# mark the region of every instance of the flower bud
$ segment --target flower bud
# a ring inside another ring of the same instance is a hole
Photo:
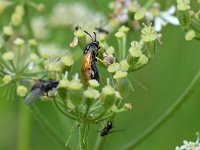
[[[70,82],[70,81],[66,79],[63,79],[59,81],[59,83],[58,87],[61,88],[67,88],[69,86]]]
[[[120,79],[125,78],[128,74],[128,73],[120,70],[118,71],[117,71],[113,77],[115,79]]]
[[[142,51],[139,49],[134,47],[130,47],[129,51],[132,57],[140,57],[142,55]]]
[[[47,70],[50,72],[60,72],[62,70],[60,64],[56,62],[52,62],[47,65]]]
[[[129,28],[123,25],[119,28],[119,32],[127,33],[129,30]]]
[[[113,95],[115,92],[114,88],[109,85],[106,85],[106,86],[102,88],[102,94],[105,96],[109,95]]]
[[[89,80],[89,85],[94,88],[99,86],[99,82],[98,81],[93,79],[94,80]]]
[[[132,104],[130,103],[125,103],[124,106],[125,110],[131,110],[132,108]]]
[[[34,47],[38,45],[37,41],[35,40],[37,39],[31,39],[28,41],[29,45]]]
[[[148,63],[148,58],[143,54],[142,54],[139,59],[138,62],[142,64],[143,64],[143,65]]]
[[[16,38],[14,41],[14,44],[18,46],[22,46],[24,44],[24,40],[20,38]]]
[[[80,90],[82,88],[83,84],[81,83],[79,79],[74,79],[70,81],[68,88],[72,90]]]
[[[190,30],[185,34],[185,38],[187,41],[191,41],[195,36],[195,31],[194,30]]]
[[[89,88],[83,92],[83,95],[87,98],[91,99],[95,99],[99,98],[100,94],[98,90],[90,88]]]
[[[12,25],[17,26],[21,24],[22,22],[22,16],[16,13],[14,13],[13,15],[12,13],[11,20]]]
[[[114,63],[108,66],[108,72],[113,73],[117,71],[118,69],[119,71],[120,65],[119,63]]]
[[[18,5],[17,7],[16,5],[15,12],[15,13],[19,15],[19,16],[23,16],[25,11],[24,12],[24,7],[22,5]]]
[[[4,35],[10,36],[13,35],[13,28],[10,26],[5,26],[4,25],[3,30]]]
[[[13,60],[14,56],[14,53],[10,51],[5,53],[4,53],[2,57],[3,57],[4,60]]]
[[[139,20],[143,19],[145,15],[145,11],[141,9],[139,9],[139,10],[135,12],[134,18],[135,20]]]
[[[19,97],[24,97],[27,93],[28,91],[26,87],[21,85],[17,87],[17,95],[21,96]]]
[[[128,71],[129,67],[129,65],[126,59],[122,60],[120,62],[120,70],[125,72]]]
[[[3,83],[8,84],[12,81],[12,76],[10,75],[5,75],[2,79]]]
[[[74,34],[78,39],[78,44],[82,49],[86,44],[86,35],[84,31],[80,29],[78,29],[78,30],[74,32]]]
[[[45,5],[42,3],[37,6],[37,10],[40,12],[44,12],[45,10]]]
[[[62,57],[61,61],[67,66],[72,66],[74,63],[74,59],[73,61],[72,55],[68,55],[63,57]]]
[[[125,35],[125,33],[120,31],[119,30],[116,34],[115,32],[115,37],[119,38],[117,39],[122,39]]]
[[[115,47],[111,46],[107,48],[106,51],[107,54],[113,54],[114,52],[114,48]]]
[[[184,11],[190,9],[190,0],[177,0],[177,9],[181,11]]]

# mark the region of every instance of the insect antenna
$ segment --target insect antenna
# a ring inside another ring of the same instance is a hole
[[[96,40],[96,32],[93,32],[93,33],[95,36],[95,42]]]
[[[84,31],[85,33],[91,37],[92,41],[94,41],[94,40],[91,35],[91,34],[86,31]],[[96,38],[95,39],[96,41]]]

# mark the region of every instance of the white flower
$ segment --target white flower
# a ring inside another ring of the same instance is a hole
[[[176,146],[175,150],[200,150],[200,146],[199,137],[198,135],[196,142],[188,141],[184,140],[183,143],[184,144],[179,147],[180,146]]]
[[[152,9],[154,9],[150,12],[147,12],[146,15],[150,20],[154,20],[154,27],[156,31],[161,31],[162,27],[162,26],[166,26],[168,22],[169,23],[175,25],[179,25],[179,22],[177,17],[173,16],[174,12],[175,14],[176,8],[174,5],[169,8],[168,10],[159,12],[159,7],[160,7],[158,3],[155,3]]]

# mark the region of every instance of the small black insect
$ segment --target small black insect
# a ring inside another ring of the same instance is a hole
[[[99,41],[96,40],[96,34],[97,33],[93,32],[95,36],[95,40],[94,41],[92,37],[89,33],[85,31],[83,31],[91,37],[92,41],[93,42],[89,43],[85,46],[83,50],[82,65],[82,75],[86,83],[89,81],[87,80],[93,79],[97,80],[99,83],[99,75],[98,70],[96,66],[96,62],[97,60],[96,58],[97,54],[97,50],[100,49],[99,45]]]
[[[24,102],[26,102],[24,103],[28,105],[30,104],[37,100],[40,96],[44,96],[44,95],[48,96],[48,92],[56,88],[57,88],[57,87],[59,83],[59,81],[51,79],[49,80],[40,80],[42,79],[36,81],[36,82],[31,89],[30,93],[27,95]]]
[[[103,128],[100,132],[100,136],[104,136],[110,133],[110,131],[113,127],[112,123],[113,122],[109,121],[107,122],[107,126]]]

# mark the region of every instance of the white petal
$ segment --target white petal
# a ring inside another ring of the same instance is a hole
[[[179,22],[177,17],[170,15],[166,13],[163,13],[159,15],[168,22],[174,25],[179,25]]]
[[[166,12],[166,13],[171,14],[175,13],[176,9],[175,5],[172,5]]]
[[[163,20],[161,19],[163,18],[157,17],[155,19],[155,26],[154,24],[155,29],[157,32],[161,31],[163,25],[164,27],[166,25],[166,22]]]

